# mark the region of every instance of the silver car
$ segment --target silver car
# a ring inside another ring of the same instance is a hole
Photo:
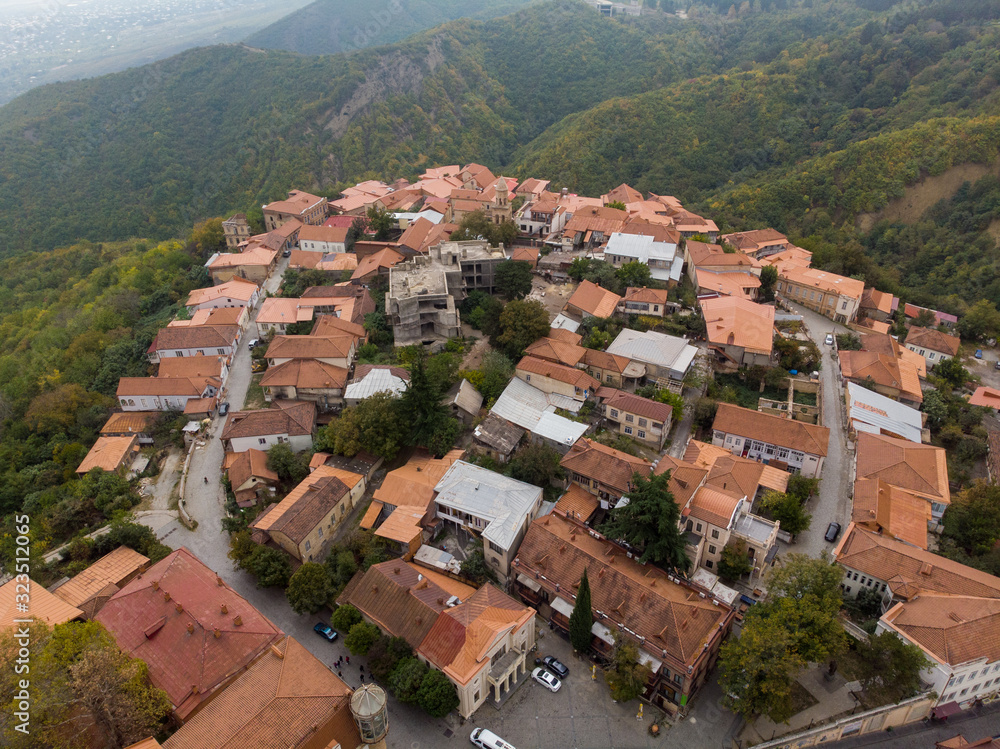
[[[561,681],[553,674],[544,668],[538,667],[533,670],[532,674],[532,678],[537,682],[553,692],[557,692],[561,687]]]

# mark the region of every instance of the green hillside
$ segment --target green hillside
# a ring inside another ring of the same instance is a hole
[[[245,41],[256,48],[286,50],[308,55],[333,54],[389,44],[399,41],[413,34],[458,18],[488,19],[507,14],[534,0],[372,0],[362,3],[355,0],[317,0],[255,33]]]
[[[780,47],[849,28],[873,15],[844,0],[815,8],[798,7],[731,20],[713,15],[689,23],[661,14],[621,21],[603,18],[579,1],[551,0],[489,22],[459,20],[388,47],[335,56],[308,57],[231,45],[193,50],[160,63],[99,79],[40,87],[0,109],[0,206],[0,255],[32,248],[61,246],[81,239],[103,241],[138,236],[161,239],[178,235],[199,218],[250,207],[283,194],[292,185],[330,192],[341,182],[367,176],[413,176],[430,164],[478,161],[500,170],[515,152],[564,117],[592,108],[612,97],[640,94],[694,78],[773,59]]]

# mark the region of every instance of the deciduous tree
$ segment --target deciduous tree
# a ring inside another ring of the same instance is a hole
[[[420,689],[428,670],[428,666],[416,658],[411,657],[402,659],[390,675],[387,685],[392,693],[402,702],[407,703],[417,702]]]
[[[764,265],[761,271],[760,277],[759,300],[763,302],[770,302],[774,300],[775,296],[775,290],[778,279],[778,272],[776,267],[772,265]]]
[[[631,486],[627,494],[627,502],[619,503],[601,529],[607,537],[623,540],[634,548],[642,550],[640,561],[648,561],[660,566],[685,570],[690,566],[690,561],[685,552],[685,539],[678,527],[679,511],[669,487],[669,472],[656,476],[646,477],[638,473],[633,474]]]
[[[794,535],[808,529],[811,522],[811,516],[806,512],[798,499],[786,493],[769,490],[761,500],[761,506],[767,509],[773,518],[779,522],[782,530]]]
[[[617,269],[616,274],[623,288],[634,287],[644,287],[649,286],[652,276],[647,264],[636,261],[632,261],[622,265]]]
[[[305,563],[291,575],[286,592],[286,596],[291,607],[297,614],[314,613],[329,603],[333,588],[332,582],[328,570],[323,564],[315,563]]]
[[[360,622],[353,625],[347,634],[344,638],[344,644],[353,655],[366,655],[371,647],[381,634],[380,630],[376,625],[365,622]]]
[[[445,674],[436,669],[430,669],[424,677],[417,695],[417,704],[427,713],[433,717],[442,718],[456,708],[460,703],[455,685],[449,680]]]
[[[888,704],[895,703],[917,694],[921,686],[921,671],[931,664],[921,649],[904,641],[891,632],[883,632],[857,644],[860,670],[859,679],[864,690],[875,704]]]
[[[775,722],[785,722],[792,714],[791,686],[793,675],[805,666],[805,661],[793,648],[791,634],[775,619],[755,616],[756,605],[748,612],[739,639],[731,638],[721,647],[719,660],[720,672],[719,681],[726,705],[749,721],[762,714]]]
[[[331,616],[331,626],[339,632],[346,633],[350,631],[354,625],[363,621],[363,617],[358,609],[352,605],[348,604],[344,604],[337,607]]]
[[[532,271],[529,262],[508,260],[499,264],[495,270],[495,290],[508,301],[522,299],[530,293],[532,288]]]
[[[506,304],[499,318],[499,333],[494,343],[513,361],[519,360],[527,347],[548,333],[550,326],[548,313],[539,301],[514,300]]]
[[[398,452],[405,437],[405,426],[399,415],[397,399],[389,393],[377,393],[355,406],[345,409],[341,416],[319,431],[315,445],[317,450],[325,450],[351,458],[362,450],[391,461]]]
[[[639,697],[644,693],[647,684],[652,674],[651,669],[646,665],[640,662],[638,646],[624,635],[612,629],[614,644],[609,668],[605,673],[605,679],[610,689],[612,698],[619,703],[630,701]]]

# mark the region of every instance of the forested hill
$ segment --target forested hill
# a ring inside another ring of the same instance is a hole
[[[589,109],[610,98],[652,91],[682,80],[695,89],[697,77],[773,59],[785,47],[825,34],[840,34],[874,16],[848,0],[730,19],[713,14],[688,22],[661,13],[622,21],[604,18],[578,1],[550,0],[492,21],[455,21],[392,46],[343,55],[311,57],[232,45],[195,50],[153,65],[102,78],[38,88],[0,109],[0,254],[67,244],[82,239],[101,241],[137,236],[159,239],[175,236],[201,217],[249,207],[284,194],[291,185],[330,191],[341,181],[368,176],[412,176],[432,164],[477,161],[502,169],[515,151],[565,116]],[[671,182],[662,188],[682,195],[687,186]]]
[[[280,49],[306,54],[333,54],[393,43],[413,34],[458,18],[485,19],[505,15],[534,0],[369,0],[363,3],[356,0],[317,0],[252,35],[245,41],[249,46],[265,49]]]

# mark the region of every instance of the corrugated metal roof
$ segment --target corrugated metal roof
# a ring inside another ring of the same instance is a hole
[[[608,353],[624,356],[630,359],[671,370],[672,374],[679,375],[678,380],[686,373],[697,353],[697,348],[689,344],[686,339],[650,331],[641,333],[630,329],[624,329],[607,349]]]
[[[920,445],[922,420],[920,412],[882,395],[849,381],[847,385],[849,418],[855,422],[855,430],[875,432],[885,430]],[[861,426],[868,425],[869,429]]]
[[[346,400],[360,400],[368,398],[380,392],[388,392],[396,396],[401,395],[407,388],[406,381],[392,373],[389,369],[374,368],[361,379],[347,385],[344,395]]]

